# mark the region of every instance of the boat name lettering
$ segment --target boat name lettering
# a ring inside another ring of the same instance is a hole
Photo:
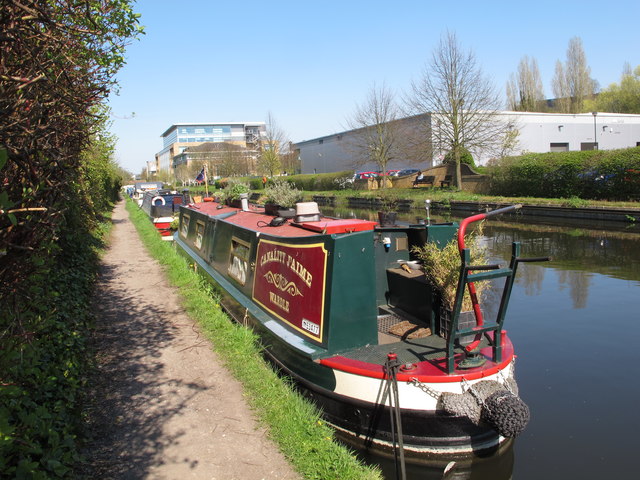
[[[270,262],[277,262],[285,265],[293,271],[297,276],[301,278],[308,287],[311,287],[313,276],[304,266],[293,257],[285,252],[280,250],[275,249],[266,252],[260,259],[260,267]]]
[[[289,312],[289,301],[279,296],[272,292],[269,292],[269,298],[271,302],[287,312]]]

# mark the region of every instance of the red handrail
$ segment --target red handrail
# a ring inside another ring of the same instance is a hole
[[[523,206],[520,204],[513,205],[488,212],[471,216],[466,218],[461,221],[458,232],[458,246],[462,258],[462,251],[466,248],[464,239],[467,226],[471,223],[483,220],[490,217],[520,209]],[[469,282],[468,285],[469,293],[472,303],[473,309],[476,319],[476,326],[484,326],[484,320],[477,296],[476,288],[473,282]],[[478,346],[481,340],[482,334],[477,334],[473,342],[465,347],[466,352],[470,352]]]

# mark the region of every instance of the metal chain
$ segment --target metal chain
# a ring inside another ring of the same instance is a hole
[[[409,383],[417,387],[423,391],[437,400],[440,397],[440,393],[433,389],[427,385],[421,382],[417,379],[417,378],[413,377],[409,380]]]
[[[461,382],[463,386],[463,390],[465,390],[471,393],[475,400],[480,403],[482,407],[487,407],[485,404],[484,400],[478,394],[474,389],[472,385],[463,377]]]

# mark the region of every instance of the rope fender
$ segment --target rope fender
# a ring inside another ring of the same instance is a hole
[[[473,423],[477,425],[484,421],[505,438],[514,438],[524,430],[530,420],[530,412],[528,407],[525,403],[517,394],[517,387],[513,378],[508,378],[505,385],[493,380],[485,380],[469,386],[463,394],[458,394],[446,392],[441,395],[440,399],[441,407],[449,414],[468,417]]]

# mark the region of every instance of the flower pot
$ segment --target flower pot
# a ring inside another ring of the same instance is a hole
[[[379,222],[380,226],[395,226],[396,224],[397,212],[378,212],[378,214]]]
[[[274,203],[266,203],[264,207],[265,207],[265,214],[268,215],[279,216],[278,214],[278,210],[282,208],[278,205]]]

